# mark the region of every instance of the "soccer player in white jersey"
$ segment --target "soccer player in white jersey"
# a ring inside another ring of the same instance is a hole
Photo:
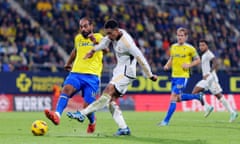
[[[121,96],[126,93],[128,85],[136,78],[136,66],[137,62],[141,67],[147,77],[153,81],[157,81],[157,75],[154,75],[151,71],[151,69],[147,61],[142,53],[136,45],[132,37],[124,30],[120,28],[117,21],[111,19],[106,22],[104,26],[106,34],[106,36],[102,39],[100,43],[93,48],[84,58],[90,58],[94,55],[96,51],[102,50],[103,48],[108,47],[111,42],[113,47],[117,60],[116,66],[113,71],[113,76],[111,80],[104,90],[100,98],[96,101],[84,109],[80,111],[74,113],[70,112],[67,113],[68,117],[76,119],[82,123],[85,119],[86,115],[90,113],[101,109],[106,106],[110,102]],[[118,114],[122,111],[117,110],[120,108],[112,107],[112,114],[114,118],[116,116],[115,120],[118,120],[119,128],[115,135],[130,135],[130,131],[123,118],[122,114]]]
[[[212,94],[216,96],[217,98],[223,105],[231,114],[229,122],[233,122],[237,117],[238,116],[237,112],[233,110],[233,109],[225,98],[223,94],[222,93],[222,89],[219,83],[218,78],[216,73],[217,69],[217,61],[213,53],[209,50],[207,41],[203,39],[201,41],[200,39],[199,46],[200,50],[202,53],[201,60],[201,64],[203,79],[197,83],[192,93],[197,93],[202,92],[205,90],[209,90]],[[204,100],[204,107],[206,111],[204,115],[206,117],[213,111],[213,107],[209,105],[205,99]]]

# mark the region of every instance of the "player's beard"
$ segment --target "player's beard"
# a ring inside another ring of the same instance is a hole
[[[88,35],[92,32],[84,32],[83,30],[82,34],[84,38],[88,38]]]

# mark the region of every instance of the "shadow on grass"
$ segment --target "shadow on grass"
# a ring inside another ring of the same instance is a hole
[[[97,133],[99,134],[90,135],[86,134],[82,135],[67,135],[63,136],[59,135],[54,137],[63,138],[69,137],[74,138],[86,138],[90,140],[88,141],[95,140],[100,140],[97,142],[101,143],[101,139],[107,140],[108,139],[110,141],[115,141],[116,143],[120,142],[121,143],[127,144],[131,143],[132,144],[144,143],[149,144],[206,144],[207,142],[203,140],[198,139],[194,140],[178,140],[173,138],[173,139],[154,138],[148,137],[138,137],[131,135],[133,136],[116,136],[101,134]],[[55,135],[49,135],[50,137]]]
[[[149,144],[149,143],[160,144],[206,144],[206,142],[202,140],[183,140],[169,139],[155,138],[145,137],[141,137],[132,136],[128,137],[125,137],[122,139],[126,141],[126,143],[128,142],[137,143],[139,142]],[[112,139],[119,139],[123,137],[121,137],[109,137]]]

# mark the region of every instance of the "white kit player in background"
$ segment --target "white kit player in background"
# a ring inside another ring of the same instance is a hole
[[[217,61],[213,53],[209,50],[207,41],[203,39],[199,41],[199,47],[202,54],[201,59],[201,67],[202,71],[203,79],[197,83],[197,84],[194,88],[192,93],[197,93],[202,92],[205,90],[209,90],[212,94],[216,96],[216,97],[230,113],[231,113],[229,122],[233,122],[238,116],[237,112],[234,110],[225,98],[223,94],[222,93],[222,89],[219,83],[219,81],[216,73],[218,64],[217,65]],[[204,99],[205,117],[206,117],[212,112],[214,108],[208,104],[205,98]]]
[[[157,81],[157,75],[153,74],[149,65],[147,61],[142,53],[136,45],[134,41],[130,35],[124,30],[119,28],[117,21],[111,19],[106,22],[104,26],[105,31],[106,35],[99,44],[94,47],[85,57],[87,59],[92,57],[96,51],[102,50],[107,47],[112,43],[112,46],[116,55],[117,63],[113,71],[113,76],[111,80],[104,90],[103,90],[102,94],[99,99],[94,102],[84,109],[73,113],[68,111],[67,115],[69,118],[76,119],[81,122],[83,122],[87,114],[94,112],[101,109],[109,104],[109,108],[116,123],[118,124],[119,128],[115,135],[130,135],[130,130],[126,124],[121,113],[120,109],[113,104],[114,100],[122,96],[126,93],[128,85],[136,78],[136,71],[137,61],[143,70],[147,78],[151,79],[153,81]]]

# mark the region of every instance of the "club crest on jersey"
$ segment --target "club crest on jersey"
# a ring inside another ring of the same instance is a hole
[[[94,46],[94,44],[89,42],[79,42],[78,46],[80,47],[81,46]]]
[[[179,54],[176,54],[172,56],[178,58],[182,58],[186,57],[185,53],[184,55]]]

